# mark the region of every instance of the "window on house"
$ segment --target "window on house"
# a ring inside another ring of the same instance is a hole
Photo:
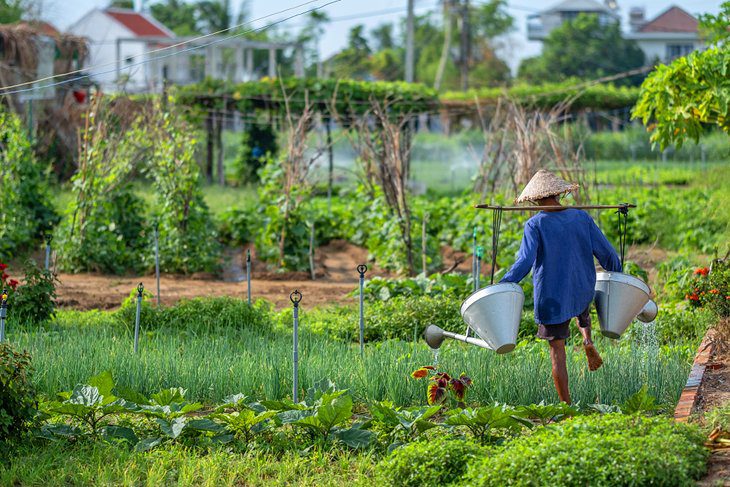
[[[685,56],[691,53],[694,49],[693,44],[668,44],[666,47],[666,60],[669,61],[679,57]]]
[[[205,76],[205,59],[204,55],[199,54],[189,55],[189,77],[191,82],[198,82],[203,80]]]
[[[561,13],[561,17],[563,21],[569,21],[574,19],[578,16],[580,12],[578,11],[564,11],[562,12]]]

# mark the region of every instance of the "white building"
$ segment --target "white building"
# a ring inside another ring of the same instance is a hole
[[[684,56],[696,50],[704,49],[705,45],[699,34],[698,25],[698,20],[686,11],[676,6],[672,6],[648,22],[644,17],[644,10],[640,8],[632,8],[630,15],[630,32],[626,34],[626,38],[635,40],[645,55],[647,64],[657,61],[664,62],[669,62],[677,57]]]
[[[592,14],[597,15],[601,24],[619,23],[620,19],[616,2],[612,0],[606,0],[605,4],[595,0],[565,0],[545,10],[527,17],[527,29],[528,39],[534,41],[543,41],[547,38],[551,31],[565,22],[574,19],[580,14]]]
[[[141,42],[123,42],[148,36],[170,41],[175,37],[174,33],[148,15],[124,9],[109,8],[91,10],[78,21],[68,28],[68,32],[88,39],[90,52],[87,63],[92,78],[106,90],[113,90],[122,85],[131,91],[151,91],[161,78],[161,73],[153,71],[156,66],[144,62],[149,59],[147,45]]]
[[[277,73],[277,51],[289,50],[295,53],[295,74],[302,77],[304,72],[302,46],[294,43],[278,43],[251,41],[238,36],[207,36],[202,39],[176,37],[174,33],[148,14],[126,9],[107,8],[92,10],[69,28],[68,32],[88,39],[90,52],[86,65],[93,80],[99,83],[106,92],[123,89],[129,92],[160,92],[165,81],[176,84],[188,84],[201,81],[206,77],[239,82],[257,79],[263,76],[275,77]],[[258,50],[268,51],[268,56],[256,66],[254,53]]]

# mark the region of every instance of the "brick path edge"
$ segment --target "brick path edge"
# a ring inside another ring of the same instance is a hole
[[[674,420],[681,422],[686,422],[690,416],[697,401],[697,397],[703,380],[707,364],[711,359],[714,351],[713,330],[709,329],[705,335],[699,347],[696,355],[688,378],[685,386],[681,394],[677,405],[674,412]]]

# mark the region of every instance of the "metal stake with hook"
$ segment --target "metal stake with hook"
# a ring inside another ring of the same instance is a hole
[[[141,310],[144,287],[143,283],[140,282],[137,288],[137,301],[135,322],[134,341],[134,353],[137,354],[139,346],[139,334],[140,328]]]
[[[368,269],[367,265],[361,264],[357,266],[357,270],[359,274],[359,326],[360,350],[361,358],[364,354],[364,286],[365,274]]]
[[[299,314],[299,303],[301,302],[303,295],[297,290],[296,290],[290,294],[290,299],[293,304],[293,391],[292,395],[294,403],[298,402],[298,336]]]
[[[7,303],[8,293],[6,289],[3,289],[0,298],[0,342],[3,342],[5,338],[5,325],[7,313]]]

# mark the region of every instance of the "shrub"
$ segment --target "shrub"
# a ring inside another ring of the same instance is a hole
[[[16,352],[8,343],[0,343],[0,441],[17,439],[27,428],[28,422],[33,418],[36,408],[36,393],[31,381],[32,370],[30,356],[27,352]]]
[[[25,276],[22,283],[10,291],[9,306],[12,312],[12,320],[33,325],[42,323],[53,317],[55,313],[56,299],[55,277],[50,271],[40,268],[33,260],[27,260],[25,267]]]
[[[469,467],[465,484],[477,486],[532,485],[595,486],[638,485],[692,485],[705,471],[708,452],[703,445],[704,436],[697,426],[678,423],[664,417],[648,417],[613,414],[598,416],[585,416],[537,429],[534,434],[521,437],[507,444],[504,449],[481,461],[473,462]]]
[[[58,220],[50,200],[44,173],[46,169],[36,159],[22,123],[16,115],[0,109],[0,188],[0,243],[0,258],[8,258],[20,251],[27,251],[35,241],[51,230]]]
[[[151,302],[152,294],[144,293],[140,322],[143,329],[179,329],[195,333],[204,333],[216,330],[227,329],[247,330],[262,333],[271,332],[271,322],[268,305],[260,300],[250,307],[246,301],[230,297],[202,297],[190,299],[183,299],[173,306],[156,308]],[[115,314],[120,321],[127,326],[134,327],[136,310],[137,292],[135,291],[123,302],[121,307]]]
[[[438,437],[427,441],[420,441],[408,444],[395,450],[378,464],[375,469],[377,478],[382,484],[396,487],[401,486],[405,487],[410,486],[416,487],[441,486],[449,484],[459,480],[469,464],[482,458],[489,450],[470,440],[448,437]]]

